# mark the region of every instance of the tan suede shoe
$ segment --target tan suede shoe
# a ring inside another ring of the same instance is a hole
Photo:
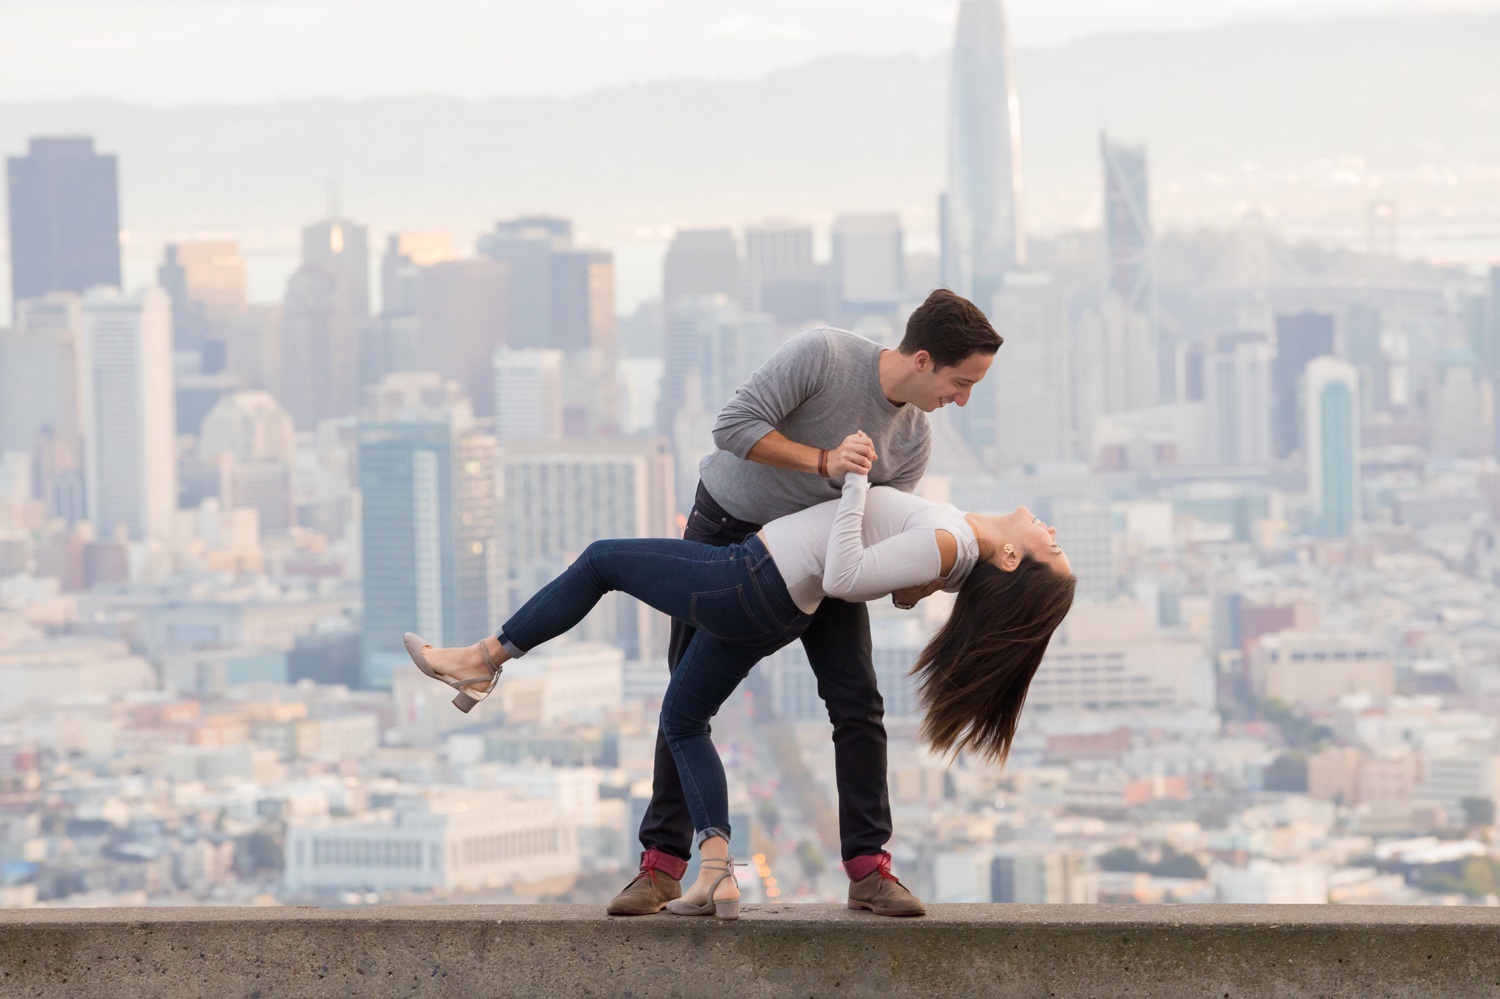
[[[885,869],[878,869],[867,876],[850,884],[847,906],[851,909],[864,909],[883,916],[923,916],[927,912],[921,901]]]
[[[658,869],[646,867],[608,904],[607,911],[609,915],[629,916],[655,914],[665,909],[668,902],[682,896],[681,881]]]

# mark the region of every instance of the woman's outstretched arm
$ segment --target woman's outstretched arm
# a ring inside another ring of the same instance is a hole
[[[867,476],[847,475],[825,555],[823,586],[826,595],[849,601],[864,601],[884,596],[897,589],[928,583],[941,575],[942,566],[936,531],[929,527],[902,532],[866,548],[863,538],[865,512],[871,488]]]

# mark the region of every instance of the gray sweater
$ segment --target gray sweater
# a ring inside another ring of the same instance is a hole
[[[760,524],[841,496],[841,481],[749,461],[746,456],[754,445],[774,429],[795,443],[832,450],[857,429],[872,437],[877,456],[869,477],[871,483],[911,492],[924,473],[931,451],[931,431],[925,414],[914,405],[892,405],[881,389],[878,369],[881,346],[850,332],[829,327],[801,332],[782,345],[745,382],[720,412],[712,432],[717,449],[704,457],[699,467],[702,484],[726,512],[739,519]]]

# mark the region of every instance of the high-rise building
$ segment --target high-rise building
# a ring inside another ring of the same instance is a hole
[[[76,294],[59,292],[19,302],[14,330],[0,330],[0,451],[31,451],[48,429],[56,442],[67,446],[75,458],[80,434],[79,417],[77,341],[81,325],[81,302]]]
[[[1431,387],[1427,393],[1429,408],[1429,451],[1433,458],[1484,458],[1494,454],[1495,420],[1492,382],[1480,375],[1480,363],[1473,351],[1463,348],[1451,348],[1440,352],[1434,359]]]
[[[1076,431],[1067,296],[1044,272],[1009,272],[986,309],[996,329],[1003,331],[1005,343],[996,360],[995,374],[976,385],[966,406],[953,413],[967,443],[993,467],[1015,467],[1079,457],[1081,453]]]
[[[552,282],[552,345],[566,352],[572,376],[562,380],[565,432],[573,437],[616,434],[619,429],[618,359],[613,255],[603,251],[570,251],[553,255]]]
[[[1273,414],[1273,445],[1275,458],[1288,457],[1302,447],[1303,429],[1302,378],[1311,359],[1334,354],[1334,317],[1329,314],[1305,311],[1275,316],[1276,340],[1276,356],[1273,372],[1274,409]]]
[[[218,468],[220,475],[220,495],[225,509],[256,509],[263,534],[283,533],[294,525],[295,497],[292,478],[296,460],[295,433],[291,417],[272,395],[263,391],[232,392],[220,398],[204,418],[198,436],[197,458],[205,465]]]
[[[739,246],[729,229],[705,229],[700,230],[681,230],[676,233],[664,259],[662,303],[663,309],[670,309],[683,298],[690,297],[721,295],[730,300],[737,299],[741,293]]]
[[[1142,316],[1149,331],[1150,347],[1156,359],[1156,382],[1158,401],[1171,402],[1177,397],[1177,352],[1175,342],[1164,334],[1157,320],[1153,233],[1151,219],[1146,152],[1144,146],[1130,146],[1111,140],[1101,132],[1100,146],[1104,169],[1104,232],[1107,263],[1107,295],[1122,303],[1122,315],[1130,319]]]
[[[515,608],[563,569],[592,541],[607,538],[676,537],[672,452],[667,440],[657,439],[588,439],[508,442],[502,456],[504,503],[500,513],[504,543],[503,561],[509,576],[509,608]],[[642,658],[659,651],[665,635],[662,616],[621,593],[608,596],[573,635],[579,639],[607,641],[625,649],[628,658]]]
[[[826,318],[830,306],[826,272],[815,263],[813,253],[813,230],[810,226],[779,220],[770,220],[746,228],[742,304],[747,311],[769,313],[781,324],[793,324]]]
[[[1146,152],[1144,146],[1129,146],[1116,141],[1101,133],[1100,146],[1104,169],[1104,232],[1108,265],[1108,287],[1132,311],[1148,315],[1152,313],[1153,279],[1150,256],[1152,237]]]
[[[358,350],[361,317],[352,310],[351,296],[341,282],[337,270],[325,263],[306,263],[289,277],[280,326],[281,396],[298,427],[311,430],[321,420],[349,416],[357,408],[359,375]]]
[[[157,280],[172,299],[174,340],[178,346],[196,346],[204,339],[213,323],[240,315],[246,308],[246,271],[234,242],[192,242],[166,245]]]
[[[1500,265],[1491,266],[1489,273],[1487,303],[1488,331],[1488,340],[1489,348],[1481,353],[1482,358],[1488,366],[1485,371],[1486,376],[1493,378],[1500,374]]]
[[[549,217],[522,217],[497,223],[493,231],[481,237],[479,244],[480,255],[509,264],[512,292],[509,303],[509,345],[518,349],[530,347],[548,348],[553,346],[553,297],[554,256],[572,250],[572,224],[568,220]]]
[[[370,315],[368,231],[367,227],[338,216],[337,209],[330,209],[330,217],[303,228],[302,236],[302,266],[323,266],[333,275],[337,295],[343,306],[359,323]]]
[[[1232,465],[1265,463],[1271,461],[1271,377],[1274,353],[1267,337],[1259,333],[1245,333],[1220,338],[1217,348],[1203,357],[1201,397],[1206,410],[1207,458],[1210,463]]]
[[[121,286],[117,165],[116,156],[95,153],[92,137],[31,138],[27,155],[7,158],[12,298],[15,303],[56,291],[83,293],[95,285]]]
[[[170,298],[158,288],[149,288],[131,296],[122,296],[117,289],[95,288],[83,300],[79,356],[80,386],[88,512],[101,539],[110,539],[121,529],[130,540],[170,539],[177,505],[177,476]]]
[[[455,258],[448,232],[416,230],[393,233],[388,237],[387,248],[382,260],[381,313],[385,315],[402,314],[415,314],[418,310],[420,269]]]
[[[677,414],[686,407],[716,412],[777,346],[775,322],[768,314],[746,312],[717,296],[680,299],[667,318],[667,349],[658,404],[658,431],[671,436]]]
[[[1304,382],[1307,474],[1317,532],[1331,536],[1345,536],[1359,522],[1361,506],[1359,376],[1355,366],[1331,357],[1314,357],[1306,366]]]
[[[503,348],[496,351],[493,358],[496,435],[501,442],[560,438],[563,434],[562,380],[565,354],[559,350],[512,350]]]
[[[832,229],[832,282],[834,295],[842,312],[876,309],[885,310],[894,307],[905,294],[905,257],[903,233],[899,217],[893,213],[839,215],[834,221]]]
[[[365,687],[388,689],[393,669],[410,665],[399,642],[398,630],[414,630],[438,646],[466,642],[491,630],[495,619],[492,587],[497,571],[497,440],[475,429],[469,404],[455,385],[430,374],[391,375],[370,392],[371,403],[358,426],[359,471],[362,494],[362,584],[364,600],[363,679]],[[408,622],[403,628],[390,632],[391,622]]]
[[[961,0],[953,56],[949,122],[947,190],[942,202],[942,281],[956,292],[979,303],[988,303],[1004,272],[1025,263],[1026,254],[1022,207],[1022,169],[1019,106],[1004,15],[999,0]]]
[[[458,382],[480,416],[489,416],[494,410],[492,359],[495,350],[508,344],[511,296],[517,290],[509,264],[491,259],[459,259],[444,261],[422,268],[418,289],[419,347],[413,363],[416,370],[435,371]]]

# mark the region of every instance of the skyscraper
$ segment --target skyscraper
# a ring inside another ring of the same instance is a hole
[[[903,234],[899,217],[893,213],[839,215],[834,221],[832,229],[832,279],[834,295],[842,312],[873,309],[882,310],[895,306],[905,293],[905,258]]]
[[[1146,152],[1144,146],[1129,146],[1111,140],[1101,132],[1100,145],[1104,168],[1104,231],[1108,264],[1108,286],[1126,305],[1129,310],[1149,316],[1153,310],[1153,278],[1149,253],[1152,241]]]
[[[676,233],[664,259],[662,303],[663,310],[669,310],[685,297],[719,294],[733,300],[741,295],[739,247],[731,231],[727,229],[703,229],[699,230],[681,230]]]
[[[177,503],[177,468],[170,298],[157,287],[124,297],[116,289],[96,288],[83,301],[79,360],[88,513],[101,539],[108,539],[122,528],[129,540],[170,539]]]
[[[1106,261],[1106,295],[1116,299],[1121,307],[1118,314],[1129,321],[1138,316],[1144,321],[1150,350],[1155,354],[1157,401],[1170,402],[1177,397],[1177,352],[1175,342],[1164,334],[1157,317],[1154,263],[1154,243],[1151,219],[1146,150],[1144,146],[1129,146],[1112,140],[1101,132],[1100,147],[1104,170],[1104,229]]]
[[[967,442],[991,464],[1008,467],[1080,457],[1080,446],[1074,431],[1073,380],[1070,376],[1067,295],[1043,272],[1010,272],[993,298],[989,314],[996,328],[1004,331],[1005,344],[997,359],[1005,375],[999,379],[987,378],[976,386],[967,405],[951,415],[956,418]]]
[[[337,209],[330,209],[330,217],[303,228],[302,237],[302,265],[324,266],[334,276],[336,293],[345,308],[359,323],[370,315],[368,232],[366,226],[338,217]]]
[[[280,334],[282,399],[298,427],[312,430],[320,420],[350,416],[357,407],[359,370],[358,349],[360,318],[353,310],[353,300],[335,268],[325,263],[306,263],[289,278],[282,312]]]
[[[290,416],[271,394],[263,391],[231,392],[220,398],[203,420],[199,430],[197,457],[201,462],[220,471],[221,497],[226,509],[247,508],[258,511],[261,532],[268,534],[284,532],[295,524],[293,474],[296,457],[294,428]]]
[[[942,203],[943,258],[942,279],[948,287],[986,308],[1005,270],[1024,264],[1026,255],[1022,207],[1022,171],[1019,108],[1004,17],[1000,0],[961,0],[954,46],[950,105],[947,190]]]
[[[539,216],[520,218],[498,222],[492,232],[481,237],[478,250],[482,255],[509,265],[512,293],[509,304],[509,345],[516,348],[553,347],[553,256],[572,250],[572,223],[565,219]]]
[[[1273,438],[1274,458],[1288,457],[1302,446],[1302,407],[1301,382],[1309,362],[1316,357],[1334,354],[1334,317],[1329,314],[1304,311],[1298,313],[1275,316],[1276,338],[1276,357],[1273,370]]]
[[[791,324],[826,318],[830,306],[826,275],[815,263],[813,253],[813,231],[811,226],[787,221],[770,220],[745,228],[742,306],[748,311],[770,314],[780,323]]]
[[[31,138],[28,155],[8,158],[7,171],[13,304],[55,291],[85,292],[94,285],[119,286],[121,282],[117,164],[115,156],[95,154],[92,138]]]
[[[388,689],[393,669],[409,664],[390,627],[399,621],[437,645],[467,642],[472,635],[481,636],[493,627],[492,585],[497,569],[497,441],[474,428],[470,406],[456,386],[429,374],[393,374],[371,391],[372,404],[359,425],[359,464],[363,503],[362,529],[364,618],[363,645],[363,682],[366,687]]]
[[[1271,372],[1274,354],[1267,338],[1258,332],[1222,337],[1216,349],[1203,358],[1201,397],[1206,409],[1208,459],[1211,463],[1229,465],[1266,463],[1271,460]]]
[[[572,561],[592,540],[616,537],[667,537],[676,535],[674,478],[670,444],[659,438],[509,442],[501,460],[505,502],[500,510],[505,564],[509,575],[509,606],[516,607]],[[579,639],[609,641],[625,649],[628,657],[643,658],[661,651],[665,619],[636,600],[617,593],[608,595],[572,635]]]
[[[560,438],[563,433],[562,381],[564,358],[563,351],[534,349],[514,350],[502,348],[493,354],[496,435],[500,441],[550,439]]]
[[[509,343],[512,293],[518,292],[509,263],[481,258],[443,261],[421,269],[417,295],[419,344],[412,362],[415,369],[434,371],[458,382],[479,415],[488,416],[494,412],[492,358],[495,350]]]
[[[81,325],[81,307],[78,295],[58,292],[19,303],[15,330],[0,330],[0,451],[29,451],[36,447],[40,436],[50,428],[54,440],[76,456],[79,433],[77,342]]]
[[[1360,518],[1361,486],[1359,459],[1360,424],[1358,372],[1351,364],[1326,356],[1313,358],[1306,367],[1304,376],[1307,474],[1317,532],[1330,536],[1346,536]]]
[[[174,340],[178,346],[195,346],[203,340],[213,322],[240,315],[246,308],[246,273],[236,245],[231,242],[193,242],[166,245],[157,280],[172,300]]]

